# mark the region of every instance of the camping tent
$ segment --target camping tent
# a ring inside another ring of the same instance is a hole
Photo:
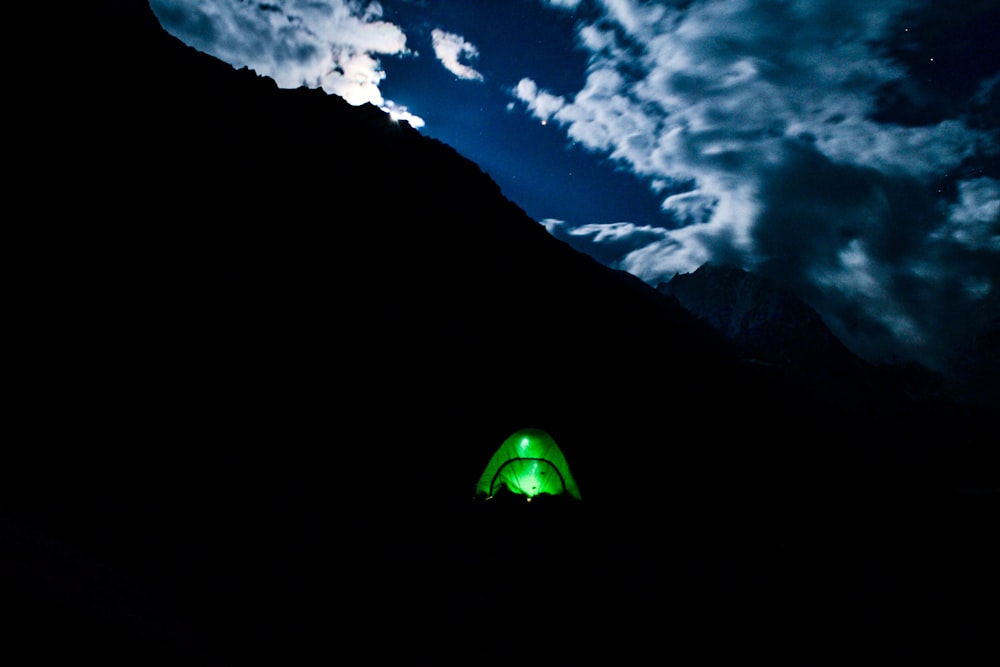
[[[525,496],[529,501],[538,494],[565,495],[581,500],[580,493],[562,452],[550,435],[539,429],[522,429],[507,438],[490,460],[477,485],[477,495],[492,497],[505,486],[511,492]]]

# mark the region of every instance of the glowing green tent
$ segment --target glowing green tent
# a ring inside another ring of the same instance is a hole
[[[525,496],[529,501],[538,494],[566,495],[581,500],[580,493],[563,454],[551,436],[539,429],[525,429],[516,432],[507,438],[490,460],[477,485],[477,495],[492,497],[505,486],[511,492]]]

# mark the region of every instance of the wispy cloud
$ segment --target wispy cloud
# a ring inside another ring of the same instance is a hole
[[[665,230],[655,235],[611,224],[612,234],[580,230],[596,252],[606,252],[609,238],[647,239],[646,245],[621,244],[615,263],[651,282],[693,269],[707,260],[732,262],[773,276],[812,302],[842,338],[860,352],[879,357],[890,350],[934,364],[953,331],[939,324],[945,311],[956,323],[970,324],[977,316],[969,294],[1000,288],[1000,257],[996,257],[995,180],[960,181],[953,196],[939,185],[972,157],[998,154],[997,129],[976,126],[957,115],[920,125],[889,121],[878,106],[885,88],[908,77],[906,67],[887,48],[914,3],[907,1],[823,0],[783,3],[748,0],[707,0],[669,5],[628,0],[601,0],[599,14],[578,28],[578,44],[590,56],[586,81],[578,91],[547,91],[524,77],[513,92],[535,118],[560,124],[573,142],[618,161],[661,193]],[[979,86],[978,97],[989,96],[996,87],[995,77]],[[962,286],[958,276],[976,275],[976,291]],[[566,224],[552,227],[565,237],[574,235]]]
[[[546,219],[541,222],[551,234],[575,248],[614,268],[623,268],[621,259],[633,253],[663,243],[671,243],[668,230],[647,225],[642,226],[627,222],[621,222],[605,224],[591,224],[575,226],[563,220],[553,219]]]
[[[460,79],[480,81],[484,79],[482,74],[468,65],[462,62],[462,59],[476,59],[479,54],[478,49],[459,35],[447,32],[435,28],[432,32],[432,44],[436,56],[448,71]]]
[[[385,101],[379,87],[385,76],[378,57],[407,55],[406,36],[399,26],[383,20],[383,8],[378,2],[363,3],[350,0],[270,0],[266,3],[235,0],[151,0],[150,4],[165,29],[192,46],[237,67],[245,66],[273,79],[282,88],[319,87],[356,105],[371,103],[418,126],[424,124],[420,118]]]

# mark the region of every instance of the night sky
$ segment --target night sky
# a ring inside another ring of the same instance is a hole
[[[941,370],[1000,308],[1000,17],[996,1],[866,0],[499,0],[385,0],[381,3],[345,0],[150,0],[164,28],[195,48],[272,78],[282,87],[318,86],[355,104],[373,103],[480,164],[510,198],[559,238],[611,266],[632,272],[653,285],[711,261],[734,264],[771,278],[812,304],[849,348],[872,360],[915,360]]]

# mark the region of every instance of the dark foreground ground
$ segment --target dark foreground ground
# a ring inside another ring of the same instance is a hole
[[[668,661],[683,664],[717,664],[734,660],[793,665],[878,664],[987,664],[996,650],[997,611],[993,576],[997,552],[991,541],[992,498],[959,492],[923,506],[887,502],[866,515],[813,515],[747,505],[711,512],[680,503],[656,512],[548,502],[463,501],[432,509],[420,502],[376,509],[372,499],[356,498],[354,507],[324,505],[329,495],[300,486],[287,493],[200,508],[141,506],[80,507],[45,517],[6,512],[0,517],[4,605],[11,613],[4,634],[26,648],[33,664],[56,658],[96,660],[102,664],[303,664],[318,661],[400,661],[409,664],[504,664],[519,660],[571,663],[598,659],[627,664]]]

